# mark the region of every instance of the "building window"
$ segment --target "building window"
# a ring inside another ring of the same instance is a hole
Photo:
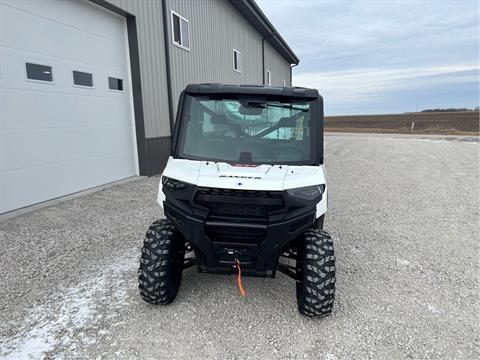
[[[113,90],[122,91],[124,90],[123,83],[123,79],[108,77],[109,89]]]
[[[93,75],[90,73],[83,72],[77,71],[73,71],[73,79],[74,85],[88,87],[93,87]]]
[[[32,80],[47,82],[53,82],[53,78],[52,67],[50,66],[36,64],[30,63],[26,63],[26,73],[27,79]]]
[[[272,79],[271,72],[268,68],[266,71],[266,79],[265,84],[271,86],[272,84]]]
[[[189,21],[183,17],[172,11],[172,30],[173,44],[186,50],[190,50],[189,31]]]
[[[241,58],[241,53],[237,50],[233,49],[233,69],[238,72],[241,73],[242,69]]]

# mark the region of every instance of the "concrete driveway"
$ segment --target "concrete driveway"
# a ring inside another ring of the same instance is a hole
[[[280,273],[276,279],[243,279],[249,296],[240,299],[233,276],[199,275],[195,269],[187,270],[176,302],[166,307],[154,307],[143,302],[137,292],[136,270],[142,239],[149,224],[162,215],[155,201],[159,178],[139,179],[0,222],[0,358],[13,359],[43,358],[142,359],[353,359],[413,359],[479,358],[479,144],[476,138],[349,134],[327,134],[326,147],[330,206],[325,226],[334,236],[337,256],[337,295],[333,316],[316,321],[303,317],[296,310],[294,282]]]

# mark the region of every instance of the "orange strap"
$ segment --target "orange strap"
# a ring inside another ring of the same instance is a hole
[[[242,282],[241,273],[240,261],[237,258],[236,263],[236,267],[238,271],[237,281],[239,289],[241,296],[245,296],[246,294],[245,290],[244,290]]]

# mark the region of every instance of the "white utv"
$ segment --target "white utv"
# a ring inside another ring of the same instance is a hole
[[[335,287],[335,260],[332,238],[322,229],[327,206],[327,190],[323,160],[323,101],[317,90],[294,87],[285,87],[207,84],[187,85],[180,97],[170,156],[159,185],[158,202],[167,218],[154,222],[147,232],[141,255],[139,273],[139,287],[142,298],[151,304],[167,304],[173,301],[178,291],[183,270],[194,265],[202,273],[233,273],[239,270],[245,276],[275,277],[277,270],[293,278],[296,282],[297,303],[300,313],[309,316],[326,316],[332,312]]]

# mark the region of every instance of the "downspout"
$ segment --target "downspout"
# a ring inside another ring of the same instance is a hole
[[[262,40],[262,85],[265,85],[265,50],[264,45],[265,37],[263,37]]]
[[[293,86],[293,76],[292,71],[293,67],[298,66],[298,62],[297,64],[292,64],[290,67],[290,86]]]
[[[169,120],[170,132],[170,136],[174,135],[173,134],[174,122],[174,109],[172,91],[171,69],[170,54],[170,46],[168,32],[168,24],[169,24],[167,12],[167,0],[162,0],[162,16],[163,20],[164,42],[165,51],[166,71],[167,93],[168,100]]]

